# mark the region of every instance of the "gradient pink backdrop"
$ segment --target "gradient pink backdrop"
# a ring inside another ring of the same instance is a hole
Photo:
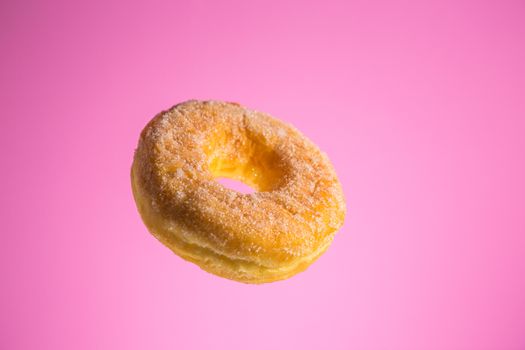
[[[0,349],[525,349],[525,3],[521,1],[319,1],[235,1],[4,1],[0,3],[1,222],[0,263]],[[149,235],[138,216],[131,194],[129,176],[131,160],[140,130],[156,112],[189,98],[236,101],[274,115],[295,125],[330,155],[343,184],[349,208],[346,224],[327,253],[308,271],[284,282],[258,286],[245,285],[214,277],[181,260]]]

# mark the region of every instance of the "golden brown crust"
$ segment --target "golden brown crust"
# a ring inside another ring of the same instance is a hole
[[[249,110],[237,104],[212,101],[187,101],[159,114],[146,126],[141,135],[132,168],[132,187],[139,211],[148,229],[162,242],[180,256],[217,275],[247,283],[262,283],[287,278],[305,269],[329,246],[335,233],[344,222],[345,205],[340,184],[329,160],[316,146],[292,127],[263,113]],[[219,176],[225,176],[242,180],[259,191],[251,194],[241,194],[224,187],[214,180]]]

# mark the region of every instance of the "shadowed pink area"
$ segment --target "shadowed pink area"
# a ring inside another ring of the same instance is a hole
[[[163,1],[38,1],[3,0],[0,4],[0,162],[0,349],[332,349],[525,349],[525,6],[523,1],[410,1]],[[130,166],[141,129],[158,112],[186,99],[214,99],[238,102],[294,125],[329,155],[342,183],[348,203],[348,218],[328,251],[305,272],[285,281],[259,286],[232,282],[209,274],[173,254],[148,233],[137,212],[130,188]]]

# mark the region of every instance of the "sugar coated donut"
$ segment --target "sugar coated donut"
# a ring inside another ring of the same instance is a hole
[[[285,279],[304,270],[326,250],[332,241],[335,233],[343,224],[346,208],[340,183],[328,158],[316,146],[293,127],[260,112],[250,110],[238,104],[213,101],[187,101],[159,114],[149,122],[142,132],[135,154],[131,172],[132,188],[139,212],[146,226],[154,236],[178,255],[207,271],[223,277],[247,283],[262,283]],[[226,177],[241,181],[256,189],[255,193],[245,194],[226,188],[215,180],[219,177]]]

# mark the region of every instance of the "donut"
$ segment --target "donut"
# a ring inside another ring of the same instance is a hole
[[[326,250],[344,221],[346,209],[342,188],[328,157],[314,144],[293,127],[266,114],[248,109],[236,103],[192,100],[178,104],[154,117],[143,129],[134,156],[131,172],[132,191],[140,215],[148,230],[161,242],[182,258],[194,263],[204,270],[219,276],[240,282],[257,284],[286,279],[304,270]],[[225,187],[217,181],[220,176],[240,181],[255,189],[254,193],[241,193]]]

